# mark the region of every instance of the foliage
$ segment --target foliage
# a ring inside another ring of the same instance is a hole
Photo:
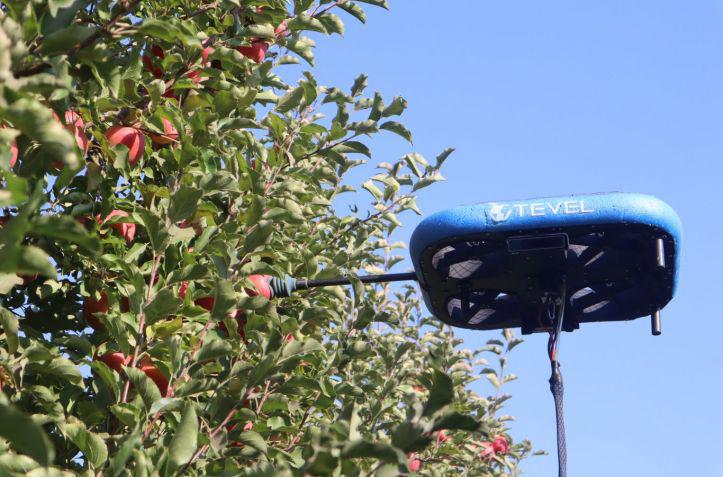
[[[387,270],[402,260],[391,238],[403,211],[417,211],[414,193],[441,179],[440,169],[451,149],[429,163],[417,152],[379,166],[378,173],[362,184],[374,202],[344,217],[331,206],[336,197],[356,190],[345,177],[371,157],[368,139],[385,130],[411,142],[412,135],[396,118],[407,108],[406,100],[365,94],[366,76],[358,76],[350,90],[318,85],[310,70],[290,86],[277,75],[278,67],[303,62],[313,67],[313,40],[306,34],[343,34],[343,14],[365,22],[364,4],[386,8],[386,0],[345,1],[313,0],[204,1],[3,0],[0,4],[0,155],[2,226],[0,233],[0,472],[13,475],[336,475],[397,475],[417,471],[426,475],[514,475],[530,444],[523,442],[508,446],[500,387],[514,377],[503,373],[508,353],[519,341],[508,332],[479,351],[461,350],[451,331],[423,315],[415,288],[386,286],[318,289],[271,301],[260,276],[315,278]],[[468,390],[484,352],[498,359],[502,368],[482,370],[494,388],[492,397],[483,398]]]

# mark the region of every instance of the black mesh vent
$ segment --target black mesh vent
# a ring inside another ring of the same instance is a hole
[[[540,296],[557,288],[560,276],[565,276],[568,284],[567,311],[566,316],[569,326],[577,326],[578,322],[625,320],[635,318],[649,313],[661,289],[660,281],[670,277],[656,268],[654,241],[655,237],[650,227],[618,225],[605,227],[567,228],[536,231],[543,237],[565,237],[564,248],[541,248],[537,250],[509,250],[509,240],[531,237],[527,243],[535,243],[535,231],[505,235],[492,233],[452,240],[427,250],[422,264],[425,278],[425,287],[436,315],[453,326],[478,329],[490,329],[521,326],[528,331],[540,329]]]

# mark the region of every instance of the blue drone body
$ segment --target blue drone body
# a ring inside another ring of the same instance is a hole
[[[428,308],[438,318],[452,326],[475,329],[522,328],[523,333],[548,330],[550,325],[542,312],[541,298],[558,294],[559,282],[564,279],[567,291],[564,330],[571,331],[584,322],[631,320],[646,315],[659,319],[658,312],[672,299],[676,286],[680,257],[681,221],[671,207],[654,197],[640,194],[610,193],[548,198],[506,202],[492,202],[454,208],[434,214],[421,222],[411,236],[410,251],[416,274]]]

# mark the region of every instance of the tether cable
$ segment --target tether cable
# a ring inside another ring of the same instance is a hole
[[[548,344],[548,353],[551,365],[551,376],[549,382],[551,391],[555,402],[558,458],[558,473],[559,477],[567,477],[567,457],[563,405],[564,386],[558,358],[559,343],[564,315],[566,298],[566,285],[563,277],[559,297],[550,303],[548,310],[548,315],[552,322],[552,327]]]

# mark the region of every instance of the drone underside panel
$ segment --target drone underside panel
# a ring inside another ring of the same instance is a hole
[[[578,327],[579,323],[629,320],[648,315],[665,306],[674,293],[679,236],[659,224],[625,218],[620,220],[574,221],[567,225],[557,217],[553,220],[529,220],[522,226],[496,227],[494,220],[490,227],[489,212],[483,218],[477,232],[467,225],[456,232],[463,232],[438,239],[421,249],[415,264],[427,305],[435,316],[453,326],[483,330],[520,327],[525,333],[544,330],[549,326],[543,299],[559,294],[562,279],[566,285],[565,329],[570,331]],[[600,204],[588,199],[587,203],[580,200],[577,210],[599,211]],[[499,213],[499,204],[488,205],[486,210]],[[548,210],[554,210],[556,199],[548,199]],[[413,247],[420,247],[419,237],[413,238]],[[585,196],[600,200],[601,196]]]

